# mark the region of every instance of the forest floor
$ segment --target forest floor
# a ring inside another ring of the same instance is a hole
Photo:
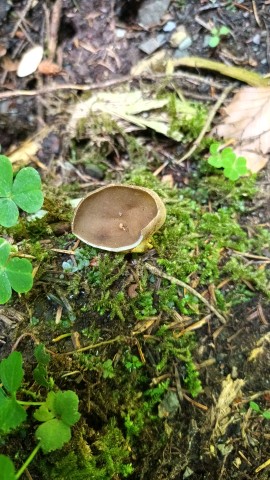
[[[266,160],[258,173],[245,175],[233,181],[207,162],[211,145],[215,142],[212,127],[222,122],[222,106],[228,105],[235,93],[247,86],[255,89],[259,84],[220,71],[178,64],[186,57],[199,57],[258,73],[267,92],[266,79],[270,69],[270,1],[160,1],[64,0],[11,1],[0,4],[0,152],[11,159],[15,171],[29,164],[40,172],[45,199],[42,218],[31,218],[22,212],[18,224],[10,228],[0,227],[1,235],[32,261],[35,276],[33,289],[27,294],[13,294],[12,299],[0,308],[0,359],[6,358],[14,348],[21,352],[24,360],[24,384],[17,397],[26,401],[31,396],[43,400],[49,390],[72,390],[78,395],[80,419],[72,429],[72,439],[59,450],[45,454],[40,451],[22,475],[22,479],[135,480],[268,480],[270,468],[270,390],[269,275],[270,253],[269,215],[270,167]],[[97,188],[112,183],[125,183],[153,189],[163,200],[168,213],[165,225],[154,235],[151,249],[142,253],[114,253],[97,249],[80,242],[71,232],[72,202]],[[0,438],[1,453],[10,456],[18,470],[36,445],[34,434],[37,424],[29,406],[27,422]],[[43,60],[36,70],[22,77],[17,75],[20,58],[35,45],[44,47]],[[33,379],[33,370],[41,360],[33,353],[41,343],[50,357],[49,364],[44,365],[43,380]]]

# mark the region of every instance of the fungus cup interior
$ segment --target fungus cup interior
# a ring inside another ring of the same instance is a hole
[[[148,189],[134,186],[114,185],[110,185],[101,188],[87,195],[79,204],[75,212],[72,224],[72,230],[75,235],[89,245],[102,249],[110,251],[127,251],[136,247],[146,238],[152,234],[164,223],[166,214],[164,204],[156,193]]]

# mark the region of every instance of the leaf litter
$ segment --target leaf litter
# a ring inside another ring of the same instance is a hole
[[[234,152],[239,156],[246,158],[247,162],[247,168],[253,173],[260,171],[267,163],[270,150],[270,87],[254,88],[248,87],[244,87],[237,92],[228,106],[222,109],[226,116],[221,123],[214,128],[213,133],[221,138],[234,140]]]

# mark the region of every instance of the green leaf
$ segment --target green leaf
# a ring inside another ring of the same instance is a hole
[[[223,167],[223,163],[222,158],[220,154],[215,154],[217,155],[210,156],[208,159],[208,163],[213,166],[217,168],[219,168]]]
[[[16,203],[20,208],[28,213],[33,213],[39,210],[43,203],[43,195],[41,191],[41,181],[40,177],[38,173],[34,168],[30,167],[25,167],[19,171],[14,181],[13,186],[12,193],[12,197]]]
[[[7,480],[16,480],[15,472],[15,468],[13,463],[10,458],[4,455],[0,454],[0,470],[2,478],[2,479]]]
[[[249,405],[251,409],[258,413],[260,413],[260,411],[261,411],[259,406],[256,402],[250,401]]]
[[[1,361],[0,366],[0,377],[3,385],[6,390],[10,393],[15,393],[20,388],[23,378],[24,372],[22,366],[23,361],[22,360],[22,356],[20,352],[14,351],[6,358]]]
[[[225,36],[229,34],[230,34],[230,29],[228,28],[229,27],[223,26],[219,29],[219,35]]]
[[[26,413],[23,407],[13,398],[6,398],[4,402],[1,402],[0,415],[0,431],[6,434],[12,430],[18,427],[21,423],[25,421],[27,417]]]
[[[6,197],[10,195],[11,194],[13,178],[13,172],[12,165],[10,161],[6,156],[0,155],[0,170],[1,174],[0,179],[0,197]]]
[[[50,354],[46,352],[44,344],[40,343],[42,344],[37,345],[34,350],[34,355],[38,363],[43,365],[46,366],[49,364],[50,360]]]
[[[41,447],[44,453],[48,453],[55,450],[62,448],[62,446],[70,440],[71,436],[71,432],[70,427],[58,419],[52,419],[40,425],[37,429],[35,433],[36,439],[41,442]]]
[[[221,144],[217,142],[212,144],[211,143],[210,149],[210,153],[213,155],[218,154],[216,153],[220,153],[218,151],[221,145]]]
[[[214,36],[210,37],[210,38],[208,42],[208,45],[212,48],[213,48],[217,47],[220,42],[220,40],[219,36]]]
[[[44,404],[43,404],[33,413],[35,419],[41,422],[45,422],[54,418],[54,413],[48,410],[47,406]]]
[[[7,261],[10,253],[11,247],[11,246],[4,238],[0,238],[0,265],[4,265]]]
[[[236,154],[234,152],[231,147],[226,147],[228,148],[224,148],[221,152],[221,157],[223,161],[223,166],[228,165],[234,162],[236,158]]]
[[[0,305],[7,303],[10,298],[11,298],[12,294],[11,286],[9,281],[5,270],[2,270],[0,267]]]
[[[13,200],[9,198],[0,198],[0,224],[3,226],[8,228],[15,225],[17,223],[19,215],[19,212],[17,207]]]
[[[264,411],[262,414],[262,415],[265,419],[270,420],[270,410],[266,410],[268,411]]]
[[[12,258],[8,263],[6,267],[6,272],[11,286],[13,290],[14,290],[18,293],[23,293],[27,292],[32,288],[33,284],[32,269],[32,265],[30,261],[26,259]]]
[[[67,391],[61,392],[56,392],[56,394],[53,407],[57,417],[61,419],[64,423],[70,426],[75,424],[79,420],[80,416],[78,409],[78,402],[79,404],[78,396],[72,391]]]
[[[243,175],[249,172],[246,166],[246,159],[243,157],[238,157],[232,162],[228,159],[224,159],[223,161],[224,171],[224,175],[231,180],[235,181],[236,180],[242,175]]]

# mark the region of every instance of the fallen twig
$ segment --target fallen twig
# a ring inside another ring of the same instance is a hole
[[[146,270],[147,269],[153,274],[161,278],[163,278],[169,281],[173,284],[174,284],[178,285],[187,290],[195,296],[210,309],[223,324],[226,324],[227,322],[226,318],[218,312],[218,310],[212,305],[199,293],[194,289],[184,282],[172,276],[168,275],[149,263],[145,263]]]

